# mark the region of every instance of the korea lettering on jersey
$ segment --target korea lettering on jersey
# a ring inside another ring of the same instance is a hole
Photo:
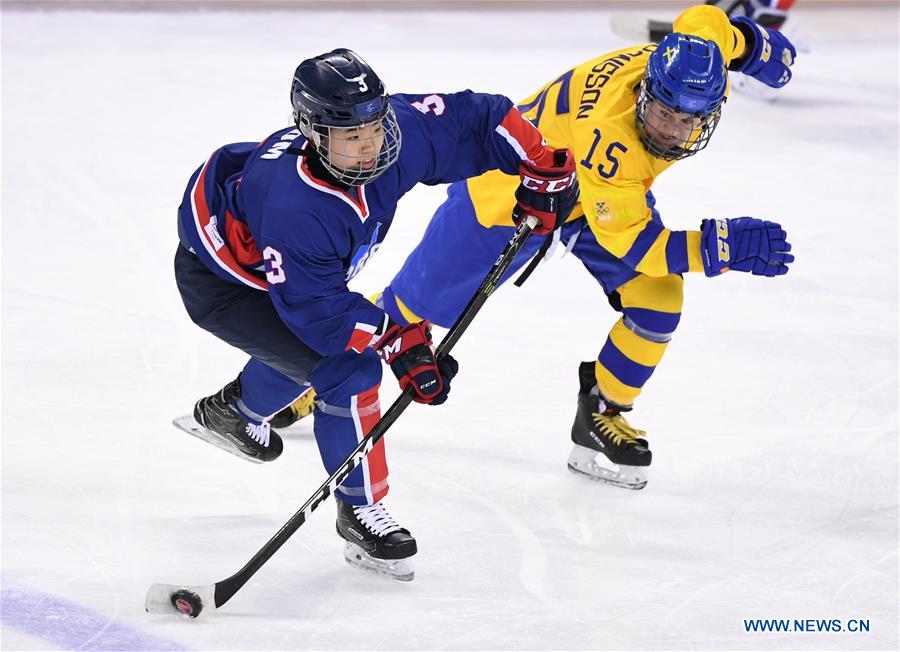
[[[360,350],[378,339],[388,321],[384,311],[347,287],[347,282],[357,275],[380,247],[392,223],[398,200],[418,183],[432,185],[455,182],[495,169],[514,175],[522,161],[538,159],[547,147],[539,133],[505,97],[465,91],[451,94],[395,95],[390,98],[403,138],[398,160],[373,182],[356,188],[336,187],[310,173],[306,140],[294,126],[278,131],[259,144],[239,143],[221,147],[194,173],[179,212],[181,239],[213,272],[226,281],[268,291],[284,323],[307,344],[324,355],[334,355],[349,349]]]

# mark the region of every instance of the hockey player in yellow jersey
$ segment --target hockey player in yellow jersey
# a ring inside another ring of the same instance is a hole
[[[615,485],[636,489],[646,486],[646,470],[652,460],[646,433],[631,426],[622,414],[630,411],[674,334],[681,315],[684,272],[701,272],[714,277],[730,269],[770,277],[784,274],[793,260],[785,233],[777,223],[751,218],[703,220],[700,230],[670,230],[663,226],[650,189],[656,177],[677,161],[706,148],[722,114],[727,88],[727,69],[749,75],[777,89],[790,81],[795,49],[785,37],[744,17],[731,19],[718,7],[702,5],[685,10],[674,22],[673,32],[656,44],[639,45],[600,56],[564,72],[518,105],[554,148],[569,148],[575,153],[581,200],[565,224],[546,237],[533,236],[510,269],[507,279],[531,260],[526,276],[554,245],[566,246],[600,284],[612,307],[623,314],[610,332],[596,360],[579,365],[578,409],[572,431],[573,448],[568,461],[572,470]],[[491,172],[450,186],[447,200],[437,209],[422,240],[377,301],[399,323],[426,320],[448,328],[453,324],[523,215],[514,211],[518,177]]]

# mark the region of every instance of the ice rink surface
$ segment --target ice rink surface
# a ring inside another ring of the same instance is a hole
[[[268,466],[253,466],[176,431],[168,422],[234,377],[245,359],[190,323],[174,287],[175,212],[189,174],[221,143],[261,139],[289,122],[289,77],[300,59],[343,45],[363,53],[393,91],[485,90],[522,98],[577,62],[629,44],[610,33],[608,10],[383,11],[223,11],[123,12],[2,10],[2,649],[827,649],[897,649],[898,630],[898,9],[812,9],[800,4],[791,20],[809,51],[800,55],[792,84],[771,104],[733,93],[709,150],[674,167],[653,186],[665,222],[673,228],[696,228],[701,218],[749,215],[776,219],[786,225],[798,259],[788,277],[768,279],[734,273],[714,279],[690,275],[681,329],[629,420],[649,432],[655,456],[647,489],[635,493],[591,483],[565,471],[580,360],[594,359],[615,316],[599,289],[571,256],[543,266],[521,290],[508,286],[493,296],[455,351],[462,367],[447,406],[410,408],[387,437],[393,489],[385,504],[419,540],[416,580],[409,585],[367,575],[346,566],[327,503],[223,610],[195,621],[144,614],[143,597],[150,582],[209,584],[238,570],[325,478],[308,422],[287,438],[284,456]],[[445,189],[420,187],[402,201],[390,237],[353,287],[368,293],[383,287],[419,237]],[[869,633],[745,633],[743,620],[756,618],[869,620]],[[382,403],[397,395],[388,372]]]

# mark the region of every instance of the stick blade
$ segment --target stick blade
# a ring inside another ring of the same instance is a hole
[[[145,610],[152,614],[176,614],[196,618],[202,613],[212,612],[216,610],[215,597],[215,585],[187,586],[156,583],[149,587],[145,600]]]

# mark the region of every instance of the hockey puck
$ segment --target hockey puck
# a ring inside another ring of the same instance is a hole
[[[179,612],[191,618],[195,618],[201,613],[203,606],[200,596],[193,592],[187,589],[180,589],[171,595],[171,603]]]

